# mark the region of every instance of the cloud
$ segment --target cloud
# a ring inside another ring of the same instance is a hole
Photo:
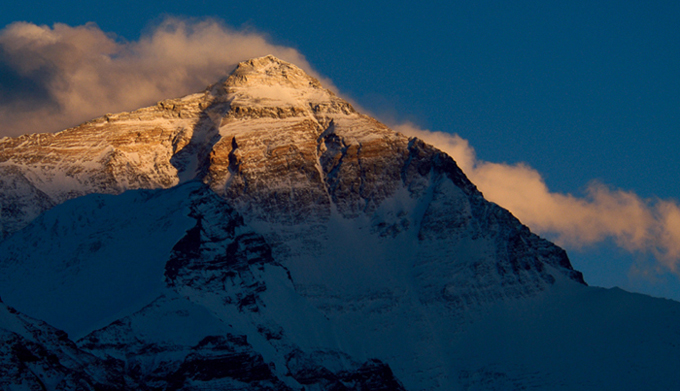
[[[411,124],[403,124],[392,127],[405,135],[417,137],[437,147],[452,156],[470,179],[489,200],[506,208],[533,230],[541,234],[554,236],[559,244],[569,247],[576,248],[601,242],[612,237],[619,247],[631,252],[642,252],[652,254],[659,263],[652,266],[659,272],[671,271],[680,274],[680,208],[676,202],[664,200],[644,200],[632,192],[610,188],[598,182],[592,182],[587,188],[583,197],[551,192],[547,187],[541,175],[534,169],[524,164],[511,165],[486,162],[477,160],[473,149],[466,140],[457,135],[422,130]]]
[[[99,29],[95,24],[73,27],[63,24],[56,24],[52,27],[16,22],[0,30],[0,136],[14,136],[27,133],[56,132],[109,112],[127,111],[146,106],[170,97],[178,97],[201,90],[228,74],[238,62],[251,58],[271,54],[296,64],[312,75],[318,77],[301,54],[295,49],[270,43],[264,35],[254,32],[233,30],[215,20],[191,21],[173,18],[167,18],[137,41],[124,41]],[[332,86],[329,80],[321,80],[327,86]]]

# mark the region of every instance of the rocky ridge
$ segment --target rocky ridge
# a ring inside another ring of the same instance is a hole
[[[81,350],[71,341],[66,333],[36,319],[29,317],[6,305],[0,299],[0,388],[7,390],[89,390],[93,389],[106,390],[119,389],[115,386],[123,381],[123,373],[122,368],[114,366],[92,355]]]

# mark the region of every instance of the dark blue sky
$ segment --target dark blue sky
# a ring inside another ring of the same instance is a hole
[[[419,3],[408,1],[291,2],[271,1],[191,1],[43,2],[30,0],[2,5],[0,27],[19,20],[48,25],[58,22],[74,26],[94,21],[103,31],[117,34],[120,39],[135,40],[167,14],[186,17],[216,17],[235,29],[250,29],[267,35],[272,42],[297,48],[318,72],[332,80],[340,91],[383,120],[411,121],[424,128],[460,134],[476,149],[479,158],[491,162],[526,163],[540,172],[551,190],[579,195],[592,179],[616,188],[631,190],[644,198],[680,199],[680,24],[680,1],[635,2],[631,1],[438,1]],[[571,254],[575,264],[588,268],[606,258],[619,264],[631,264],[630,256],[608,245]],[[680,298],[680,287],[675,293],[666,295]]]

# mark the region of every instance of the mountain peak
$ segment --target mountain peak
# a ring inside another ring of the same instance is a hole
[[[680,378],[675,357],[680,357],[680,303],[587,287],[580,272],[573,269],[565,251],[534,234],[506,210],[486,200],[451,157],[420,140],[407,137],[358,112],[301,69],[272,55],[241,62],[232,74],[205,91],[130,112],[108,115],[58,133],[0,139],[0,294],[7,305],[0,303],[0,389],[170,389],[351,390],[550,389],[676,389]],[[82,336],[76,343],[67,334]]]
[[[233,117],[271,117],[278,118],[302,115],[313,115],[312,112],[319,112],[354,113],[354,110],[349,103],[338,97],[331,91],[323,87],[319,81],[298,67],[271,55],[242,61],[228,77],[215,84],[209,88],[211,95],[218,98],[216,102],[227,102]]]
[[[310,76],[297,66],[282,60],[272,55],[252,59],[239,63],[236,68],[226,80],[224,84],[228,87],[269,86],[278,86],[294,88],[322,88],[321,83],[316,79]]]

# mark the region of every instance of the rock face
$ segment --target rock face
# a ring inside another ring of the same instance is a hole
[[[37,362],[69,348],[71,361],[51,361],[54,375],[104,389],[175,390],[225,389],[298,390],[420,390],[590,387],[570,372],[588,369],[591,363],[577,355],[582,337],[606,351],[608,346],[557,326],[571,321],[589,331],[591,318],[608,325],[606,318],[566,311],[550,316],[552,307],[569,307],[600,294],[587,286],[562,249],[533,234],[506,210],[486,201],[449,156],[417,139],[410,139],[361,114],[294,65],[269,56],[240,63],[231,75],[200,93],[131,112],[106,116],[59,133],[0,139],[0,195],[3,238],[0,242],[0,294],[6,302],[75,336],[75,342],[53,330],[49,342],[15,342],[26,336],[6,327],[7,347],[2,354],[3,362]],[[674,354],[679,337],[665,329],[655,331],[664,354]],[[492,349],[486,340],[496,347],[522,342],[512,349],[525,355],[515,360]],[[25,370],[6,375],[9,384],[23,384],[32,375]],[[564,340],[554,352],[531,341]],[[636,352],[631,361],[644,363],[650,352]],[[592,383],[595,389],[615,377],[614,372]],[[663,305],[657,311],[679,313],[675,304]],[[622,332],[622,338],[636,338],[637,328]],[[553,373],[544,363],[552,361],[561,369]],[[660,374],[677,373],[660,364]]]

